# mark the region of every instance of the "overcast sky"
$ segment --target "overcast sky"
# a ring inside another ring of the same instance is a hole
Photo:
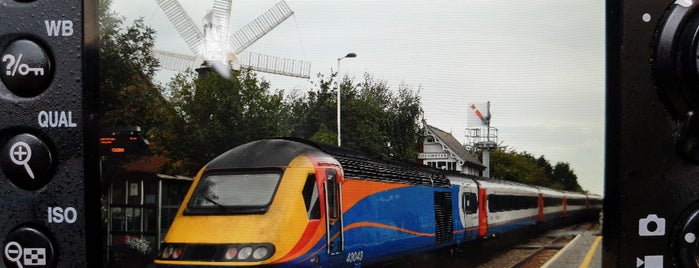
[[[491,0],[441,1],[430,0],[370,1],[337,0],[333,1],[286,0],[295,14],[246,50],[278,56],[312,61],[311,74],[328,73],[337,68],[337,58],[354,51],[359,57],[342,61],[341,74],[361,79],[365,72],[385,81],[395,90],[402,82],[420,90],[426,122],[450,133],[465,143],[467,103],[491,101],[492,125],[499,129],[499,141],[511,148],[538,156],[543,155],[553,163],[568,162],[576,173],[583,188],[597,194],[603,194],[604,146],[604,0],[580,1],[495,1]],[[114,0],[113,10],[130,19],[141,17],[158,32],[157,49],[188,54],[189,50],[153,0]],[[230,29],[236,31],[275,4],[274,0],[234,0]],[[310,88],[310,80],[261,74],[275,88],[304,92]],[[207,10],[211,9],[213,0],[181,1],[188,13],[199,26]],[[164,72],[158,77],[166,83],[169,73]]]

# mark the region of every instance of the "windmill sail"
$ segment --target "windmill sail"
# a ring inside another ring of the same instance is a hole
[[[196,61],[197,57],[193,56],[180,54],[157,50],[152,51],[154,57],[157,59],[160,64],[160,66],[166,69],[178,72],[183,72],[188,70],[193,70],[197,68],[202,61]]]
[[[250,68],[254,70],[269,73],[289,76],[310,79],[310,62],[308,61],[297,60],[249,52],[245,54],[241,57],[240,62],[242,68]]]
[[[288,76],[308,79],[310,76],[310,67],[311,63],[308,61],[297,60],[250,52],[244,54],[240,59],[240,68],[246,69],[250,69],[261,72]],[[153,54],[163,68],[174,71],[181,72],[188,70],[193,70],[199,67],[202,62],[201,58],[197,61],[197,57],[175,53],[168,52],[157,50],[153,50]]]
[[[196,26],[192,20],[187,14],[177,0],[156,0],[158,4],[165,14],[169,21],[173,24],[192,52],[199,55],[201,47],[201,42],[203,35],[201,31]]]
[[[215,0],[213,4],[213,8],[214,20],[224,28],[224,32],[228,33],[228,26],[229,20],[231,13],[231,7],[232,1],[228,0]]]
[[[242,28],[237,32],[233,34],[230,38],[231,45],[235,48],[235,54],[239,54],[244,50],[280,24],[294,13],[284,1],[280,1],[266,12]]]

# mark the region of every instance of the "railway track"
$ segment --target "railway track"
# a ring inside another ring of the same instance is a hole
[[[473,266],[480,268],[500,267],[525,268],[531,268],[540,267],[555,255],[559,251],[574,239],[577,234],[584,232],[598,230],[600,225],[592,222],[588,222],[564,227],[531,239],[523,244],[516,245],[510,249],[504,249],[501,253],[497,253],[490,257],[489,261]]]
[[[559,251],[575,238],[577,234],[599,230],[599,224],[594,221],[562,227],[529,239],[509,240],[498,238],[478,246],[469,247],[447,254],[415,256],[387,264],[376,266],[382,268],[407,267],[432,267],[439,268],[448,267],[493,268],[511,267],[530,268],[540,267],[550,259]]]
[[[529,246],[531,245],[518,246],[512,250],[516,250],[531,251],[531,253],[509,267],[513,268],[532,267],[539,267],[545,263],[549,259],[553,256],[568,243],[572,240],[572,238],[566,237],[555,237],[549,242],[545,244],[539,245]]]

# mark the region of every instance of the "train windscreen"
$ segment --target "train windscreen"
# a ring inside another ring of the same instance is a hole
[[[186,213],[199,214],[216,214],[247,213],[264,212],[271,203],[276,190],[281,178],[281,174],[276,172],[268,173],[245,173],[223,174],[212,174],[204,176],[197,186],[187,207]]]

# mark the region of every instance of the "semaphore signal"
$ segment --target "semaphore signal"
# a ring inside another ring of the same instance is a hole
[[[469,147],[482,150],[482,161],[485,168],[482,175],[485,177],[490,177],[490,150],[497,149],[497,128],[490,126],[491,115],[490,110],[490,102],[485,103],[475,104],[469,104],[470,110],[467,119],[467,133],[466,135]],[[480,109],[485,108],[486,113],[484,116]]]

